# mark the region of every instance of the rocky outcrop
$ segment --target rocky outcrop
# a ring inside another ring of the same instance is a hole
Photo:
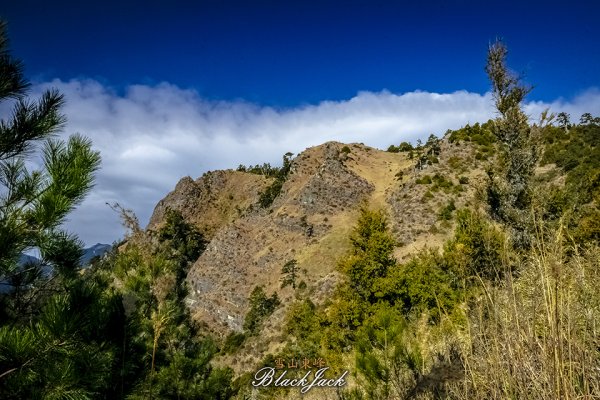
[[[195,181],[189,177],[185,177],[180,180],[173,191],[157,204],[151,217],[147,229],[155,230],[163,221],[166,210],[170,208],[180,211],[186,220],[193,223],[200,228],[207,238],[211,237],[222,227],[234,221],[242,215],[249,207],[257,202],[259,194],[269,185],[272,179],[259,175],[230,170],[208,172]]]

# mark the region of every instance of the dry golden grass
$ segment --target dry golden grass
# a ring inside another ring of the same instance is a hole
[[[585,399],[600,398],[600,269],[600,252],[598,247],[579,252],[575,247],[563,245],[565,241],[560,230],[549,240],[543,239],[541,233],[531,254],[522,263],[519,276],[509,273],[503,286],[497,287],[481,282],[485,294],[472,309],[472,315],[468,338],[471,344],[463,356],[466,374],[464,380],[450,388],[451,397],[462,399]]]
[[[383,209],[387,208],[387,197],[390,190],[397,185],[397,180],[396,175],[399,171],[410,167],[415,162],[408,159],[406,153],[392,153],[379,150],[361,145],[351,145],[352,152],[350,153],[350,157],[346,164],[352,171],[374,185],[374,189],[368,202],[371,208],[379,209]]]

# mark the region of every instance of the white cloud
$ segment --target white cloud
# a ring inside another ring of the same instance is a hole
[[[536,102],[530,102],[525,106],[525,110],[530,117],[534,119],[539,117],[540,113],[547,108],[556,113],[561,112],[565,112],[570,114],[571,123],[578,123],[580,116],[584,113],[588,112],[595,116],[600,116],[600,90],[597,88],[592,88],[580,94],[570,101],[563,98],[558,99],[550,103]]]
[[[45,88],[54,87],[65,95],[67,102],[64,111],[69,119],[65,134],[79,132],[90,138],[102,157],[102,169],[98,172],[96,188],[73,214],[67,226],[89,244],[100,242],[109,243],[123,235],[117,215],[105,205],[116,201],[125,207],[133,209],[145,226],[156,203],[172,189],[181,177],[189,175],[195,178],[208,170],[235,168],[240,164],[272,163],[279,164],[283,154],[289,151],[297,153],[308,147],[332,140],[343,142],[362,142],[373,147],[386,148],[391,144],[425,138],[431,133],[441,135],[448,129],[456,129],[468,123],[485,121],[494,115],[492,96],[460,91],[448,94],[431,93],[418,91],[399,95],[384,91],[379,93],[361,92],[347,101],[325,101],[319,104],[287,109],[278,109],[241,102],[206,101],[193,90],[185,90],[166,83],[155,86],[133,85],[121,94],[93,80],[54,81],[34,85],[32,95],[39,95]],[[583,112],[593,112],[600,109],[600,91],[591,90],[570,101],[560,99],[550,104],[529,103],[526,108],[532,117],[547,107],[571,113],[575,120]]]

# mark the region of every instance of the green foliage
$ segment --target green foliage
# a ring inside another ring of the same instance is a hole
[[[7,47],[5,23],[0,23],[0,101],[16,100],[8,117],[0,122],[0,235],[0,281],[10,288],[0,296],[0,315],[6,318],[2,323],[24,322],[38,313],[36,301],[46,295],[49,288],[45,287],[50,277],[42,271],[52,269],[61,282],[67,281],[74,278],[81,254],[81,244],[76,237],[60,230],[60,226],[72,210],[82,201],[93,185],[94,173],[99,167],[100,155],[92,150],[90,141],[76,134],[65,141],[53,138],[64,127],[65,117],[59,112],[65,100],[56,90],[46,90],[38,101],[27,100],[26,91],[29,84],[23,77],[23,64],[11,57]],[[18,263],[21,254],[33,250],[38,250],[42,256],[41,262],[22,267]],[[27,165],[30,157],[34,156],[37,150],[41,150],[41,169],[31,171]]]
[[[318,317],[315,312],[317,307],[308,298],[306,300],[292,304],[286,320],[286,332],[294,336],[299,339],[306,339],[314,334],[318,330],[319,324]]]
[[[432,157],[437,160],[437,158],[433,156],[439,155],[441,150],[440,143],[440,139],[439,139],[433,134],[431,134],[428,138],[427,142],[426,142],[425,146],[428,150],[426,155],[430,157]]]
[[[281,288],[291,285],[293,289],[296,289],[296,281],[299,271],[297,264],[297,260],[293,259],[284,264],[282,268],[282,272],[284,275],[282,278]]]
[[[241,347],[244,342],[246,338],[246,334],[238,332],[231,332],[226,338],[221,351],[225,354],[230,354],[235,352]]]
[[[452,219],[452,212],[457,209],[453,200],[451,200],[446,206],[442,207],[438,215],[438,219],[447,221],[451,219]]]
[[[355,331],[369,314],[370,307],[379,300],[376,294],[376,286],[379,279],[387,275],[389,269],[396,264],[392,254],[394,246],[394,242],[389,232],[386,220],[382,212],[362,209],[357,224],[353,230],[350,238],[352,245],[352,250],[339,262],[339,268],[346,276],[348,280],[338,288],[333,302],[327,311],[327,316],[322,318],[322,322],[325,332],[324,336],[327,348],[336,351],[345,348],[355,340]]]
[[[430,184],[432,183],[432,179],[431,176],[427,175],[423,175],[422,177],[417,179],[416,182],[416,184]]]
[[[600,211],[597,205],[593,206],[584,207],[580,214],[577,225],[573,229],[573,237],[576,242],[582,245],[593,242],[600,243]]]
[[[451,156],[448,160],[448,164],[453,170],[457,170],[462,167],[463,162],[461,158],[456,156]]]
[[[555,163],[560,168],[567,173],[567,184],[575,184],[580,183],[583,185],[587,184],[585,177],[593,174],[600,169],[600,125],[594,124],[582,125],[573,127],[566,133],[559,129],[551,126],[545,128],[543,132],[544,140],[547,144],[541,162],[543,164]],[[578,188],[574,187],[572,189],[585,189],[585,187]]]
[[[362,209],[357,225],[354,229],[350,239],[352,244],[352,253],[340,262],[340,269],[348,275],[350,289],[362,299],[367,301],[373,299],[374,284],[377,279],[386,275],[389,268],[396,264],[392,254],[395,243],[388,230],[387,222],[382,212]]]
[[[413,146],[409,143],[407,142],[401,142],[399,146],[398,147],[400,152],[407,152],[413,150]]]
[[[379,308],[365,323],[358,335],[356,349],[356,368],[359,378],[360,390],[356,389],[355,397],[371,399],[385,399],[406,398],[407,393],[420,373],[424,362],[421,350],[418,345],[412,338],[404,318],[391,310],[386,308]]]
[[[206,247],[207,243],[200,231],[192,225],[186,222],[180,212],[172,209],[168,209],[165,214],[165,225],[159,230],[159,238],[160,242],[165,244],[167,249],[171,252],[170,256],[185,262],[193,262],[197,260]]]
[[[193,323],[184,302],[187,291],[185,281],[187,269],[203,249],[204,244],[194,227],[185,222],[177,212],[169,211],[164,225],[155,237],[140,230],[128,239],[128,243],[117,253],[97,266],[98,270],[93,272],[106,275],[109,279],[113,278],[122,295],[127,318],[126,322],[118,331],[127,333],[126,340],[121,345],[127,350],[119,362],[126,366],[127,375],[120,378],[123,395],[129,398],[157,398],[192,399],[227,398],[231,396],[230,381],[231,375],[228,370],[214,369],[209,362],[218,349],[209,338],[202,338],[198,326]]]
[[[262,286],[257,286],[252,291],[249,298],[249,310],[245,318],[243,326],[244,330],[251,334],[255,334],[259,331],[262,321],[267,317],[272,314],[275,309],[281,304],[276,292],[269,297],[268,298]]]
[[[260,194],[259,199],[259,205],[263,208],[268,208],[279,194],[283,185],[284,181],[276,179],[272,184],[265,189],[265,191]]]
[[[206,400],[231,398],[234,394],[231,384],[233,374],[230,369],[213,369],[208,366],[207,361],[212,355],[212,349],[195,357],[186,356],[180,352],[175,353],[169,365],[160,369],[155,378],[155,382],[152,388],[151,395],[161,399],[197,399]],[[140,394],[130,397],[146,399],[150,391],[145,391]]]
[[[436,191],[440,189],[444,190],[445,192],[449,192],[449,188],[450,190],[453,186],[453,183],[442,175],[438,173],[436,173],[431,179],[433,185],[431,189],[432,191]]]
[[[410,143],[406,142],[401,142],[399,146],[391,145],[388,147],[387,151],[390,152],[394,153],[403,152],[408,152],[414,150],[413,146]]]
[[[335,296],[335,300],[328,311],[328,320],[332,322],[332,327],[328,331],[328,341],[330,346],[338,349],[345,348],[353,338],[354,330],[361,325],[363,320],[368,313],[370,303],[361,298],[360,294],[351,291],[347,285],[342,285],[339,289]]]
[[[423,196],[422,199],[423,202],[433,199],[435,197],[431,191],[432,190],[427,190]]]
[[[460,298],[460,291],[455,277],[452,272],[445,268],[444,259],[434,252],[422,252],[406,263],[393,268],[387,276],[378,282],[378,296],[390,304],[399,306],[404,313],[418,315],[424,311],[429,311],[433,318],[438,318],[444,313],[450,312],[457,304]]]
[[[254,165],[245,166],[241,164],[235,169],[240,172],[246,172],[258,175],[263,175],[263,176],[276,178],[280,174],[281,168],[271,166],[269,163],[265,163],[261,165],[260,164]]]
[[[557,121],[559,125],[559,127],[563,129],[566,133],[568,131],[571,126],[570,119],[570,114],[569,114],[565,112],[560,112],[557,116]]]
[[[541,180],[538,185],[543,209],[543,217],[549,221],[559,221],[563,218],[570,232],[579,244],[593,242],[600,243],[599,238],[597,218],[600,212],[600,125],[586,117],[583,124],[572,126],[567,130],[552,126],[546,126],[542,131],[542,135],[545,145],[544,154],[540,164],[556,164],[566,175],[564,188],[556,187],[548,188],[547,182]]]
[[[118,360],[123,357],[123,349],[125,317],[120,295],[109,288],[105,281],[79,271],[83,245],[75,236],[64,231],[60,227],[74,207],[81,203],[93,185],[95,172],[100,164],[100,155],[91,149],[91,141],[76,134],[63,141],[54,137],[64,127],[65,117],[60,111],[64,103],[63,96],[55,90],[46,90],[37,101],[28,99],[26,90],[29,84],[23,77],[23,64],[11,57],[7,44],[5,23],[0,21],[0,101],[15,100],[10,113],[0,123],[0,272],[0,281],[9,288],[0,294],[0,397],[7,399],[46,398],[91,398],[101,394],[109,399],[119,397],[114,383],[125,375],[118,365]],[[32,250],[39,252],[42,261],[19,265],[19,255]],[[31,171],[28,165],[36,155],[41,162],[39,169]]]
[[[463,141],[470,142],[480,146],[489,146],[496,143],[496,138],[493,132],[494,123],[492,119],[483,124],[476,123],[472,126],[469,124],[457,130],[449,131],[448,141],[451,143],[457,143]]]
[[[283,157],[283,164],[282,168],[278,169],[274,175],[275,179],[271,185],[265,189],[265,191],[260,194],[259,199],[259,203],[260,207],[264,208],[268,208],[274,201],[281,191],[283,184],[284,184],[291,169],[291,158],[293,154],[288,152]]]
[[[444,246],[446,262],[457,275],[467,278],[478,276],[484,279],[499,280],[507,272],[503,268],[503,259],[505,239],[504,235],[492,225],[481,215],[466,209],[458,210],[456,218],[457,222],[454,238]]]
[[[591,113],[585,113],[581,115],[580,120],[580,124],[583,125],[591,124],[595,122],[595,120]]]
[[[229,370],[216,369],[211,366],[210,362],[217,349],[211,339],[203,337],[196,324],[192,321],[184,301],[187,291],[185,279],[190,263],[194,262],[204,248],[204,241],[195,228],[186,222],[177,211],[167,210],[164,226],[157,232],[143,232],[137,225],[137,219],[126,210],[120,209],[124,220],[133,232],[121,246],[107,258],[98,261],[88,273],[95,279],[103,279],[120,295],[126,319],[112,328],[123,336],[117,346],[121,351],[115,361],[114,371],[120,375],[113,378],[113,392],[106,394],[107,398],[175,398],[179,399],[214,398],[227,398],[231,396],[230,382],[231,374]]]
[[[571,368],[583,371],[590,365],[598,365],[593,345],[576,357],[569,349],[594,338],[589,323],[590,314],[588,281],[597,279],[596,273],[584,276],[573,272],[565,258],[574,258],[571,266],[581,267],[580,249],[567,256],[562,240],[545,241],[548,222],[553,222],[559,233],[565,225],[569,227],[569,240],[588,244],[600,237],[600,176],[597,151],[598,134],[593,117],[586,116],[581,126],[569,125],[568,130],[543,125],[530,127],[519,106],[528,90],[504,66],[505,49],[497,43],[490,50],[487,70],[491,78],[500,119],[449,133],[453,140],[468,140],[476,144],[478,156],[484,160],[500,150],[497,167],[490,169],[489,204],[493,215],[501,224],[490,221],[485,215],[469,209],[457,210],[452,200],[440,210],[439,218],[446,222],[455,214],[456,226],[453,237],[445,243],[442,250],[424,249],[401,264],[392,258],[394,246],[381,213],[363,210],[351,237],[352,249],[338,264],[345,277],[330,304],[321,310],[308,301],[295,303],[288,314],[286,328],[298,349],[336,354],[355,351],[356,387],[340,395],[345,399],[420,398],[451,398],[528,397],[535,390],[544,390],[544,398],[560,397],[562,393],[595,393],[582,377],[571,378]],[[538,192],[551,178],[540,177],[538,188],[533,177],[533,167],[537,159],[537,134],[542,134],[547,147],[543,160],[555,163],[567,173],[565,188],[547,187],[546,191]],[[452,191],[461,189],[441,174],[422,176],[417,183],[431,185],[427,193],[438,190]],[[530,384],[536,371],[543,371],[545,380],[534,390]],[[585,331],[578,342],[567,340],[579,327]],[[542,219],[534,226],[526,221],[528,211]],[[506,364],[506,340],[511,341],[513,354]],[[495,378],[496,370],[488,370],[491,361],[503,375],[502,380]],[[478,374],[468,377],[472,365],[479,365]],[[592,247],[593,259],[597,261],[599,249]],[[581,311],[572,307],[585,298]],[[310,348],[310,344],[321,340],[321,348]],[[466,381],[471,385],[466,392],[460,391]],[[461,176],[458,183],[467,184],[469,178]],[[518,275],[512,273],[515,266],[520,266]],[[543,279],[544,285],[530,284]],[[560,387],[554,383],[563,380]]]
[[[351,151],[351,149],[346,145],[342,147],[341,152],[347,154],[349,154]]]
[[[117,328],[124,323],[125,317],[120,297],[113,292],[108,291],[96,282],[85,280],[79,280],[72,283],[64,293],[55,295],[49,298],[42,307],[36,320],[32,325],[16,326],[1,326],[0,331],[0,371],[3,375],[0,387],[0,397],[8,399],[60,397],[60,393],[71,393],[88,398],[99,392],[114,393],[113,382],[118,381],[120,373],[117,362],[122,353],[123,330]]]
[[[177,265],[173,271],[176,280],[175,291],[181,301],[187,294],[185,283],[185,279],[192,263],[196,261],[205,250],[207,243],[202,234],[196,227],[185,221],[181,213],[172,209],[168,209],[165,214],[165,225],[159,230],[158,235],[161,250],[166,260],[173,262]]]
[[[491,120],[481,125],[477,122],[472,126],[468,124],[464,127],[454,131],[450,130],[447,132],[449,143],[459,143],[462,141],[469,142],[474,145],[476,151],[475,156],[476,160],[484,161],[495,155],[497,145],[498,141],[493,132],[495,126],[493,120]],[[454,156],[450,158],[449,165],[454,169],[459,169],[462,165],[460,158]]]
[[[505,63],[508,51],[505,45],[501,41],[497,41],[488,48],[487,61],[485,69],[492,84],[493,93],[497,110],[505,117],[512,113],[520,113],[520,104],[531,89],[525,86],[520,83],[520,78],[509,71]],[[500,138],[505,140],[510,138],[506,137],[514,135],[518,132],[505,131],[501,133]]]

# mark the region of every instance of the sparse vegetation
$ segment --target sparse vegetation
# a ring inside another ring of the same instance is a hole
[[[388,147],[387,151],[390,152],[394,153],[403,152],[408,152],[414,150],[413,146],[410,143],[406,142],[402,142],[399,146],[391,145]]]
[[[431,176],[427,175],[423,175],[420,179],[419,177],[416,181],[415,180],[416,184],[426,184],[428,185],[432,183],[433,182]]]
[[[432,181],[433,185],[431,189],[433,191],[442,190],[447,192],[453,187],[453,183],[442,175],[438,173],[437,173],[432,177]]]
[[[439,219],[444,220],[448,220],[452,219],[452,212],[456,210],[455,202],[452,199],[448,204],[441,209],[438,215],[439,215]]]
[[[453,131],[451,130],[447,132],[449,143],[458,143],[462,141],[470,142],[482,147],[487,147],[492,145],[498,141],[493,133],[494,123],[492,119],[483,124],[476,123],[472,126],[468,124],[464,127]]]

